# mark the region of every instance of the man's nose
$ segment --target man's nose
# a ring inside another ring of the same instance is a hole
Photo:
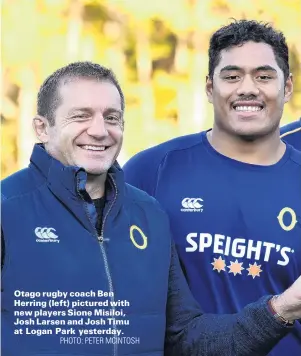
[[[102,138],[107,136],[109,135],[105,121],[102,115],[95,115],[92,120],[91,119],[90,125],[87,131],[88,135],[98,138]]]
[[[259,95],[259,91],[258,86],[256,82],[252,76],[248,75],[246,75],[240,83],[238,88],[237,89],[237,95],[241,96],[242,95],[252,95],[257,96]]]

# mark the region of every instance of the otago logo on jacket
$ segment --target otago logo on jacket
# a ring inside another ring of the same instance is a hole
[[[282,209],[277,217],[277,218],[282,229],[286,231],[290,231],[294,228],[298,221],[297,220],[296,214],[294,210],[288,207],[286,207]],[[284,218],[285,214],[291,215],[290,216],[291,220],[289,224],[285,224],[284,222]]]
[[[147,242],[147,237],[141,229],[136,225],[132,225],[130,228],[130,238],[135,247],[139,249],[145,249],[147,246],[148,240]],[[138,239],[138,235],[140,235],[139,241]],[[136,232],[135,234],[133,233]],[[141,240],[142,237],[142,242]]]

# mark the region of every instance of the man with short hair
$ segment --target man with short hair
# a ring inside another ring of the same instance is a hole
[[[256,303],[250,305],[237,315],[203,315],[191,294],[180,267],[177,255],[171,241],[167,216],[154,198],[124,182],[123,174],[116,161],[122,143],[123,129],[124,95],[113,73],[100,65],[81,61],[61,68],[47,78],[38,94],[38,114],[33,120],[35,132],[41,143],[34,146],[29,166],[2,181],[2,229],[5,249],[2,282],[2,356],[61,354],[60,355],[179,355],[183,356],[212,355],[264,355],[293,328],[287,322],[283,322],[277,317],[278,313],[293,322],[301,316],[301,278],[279,298],[264,297]]]
[[[290,123],[280,128],[281,139],[294,147],[299,150],[301,150],[301,118],[298,120]]]
[[[211,36],[209,51],[209,71],[206,84],[206,91],[209,102],[213,104],[214,121],[212,130],[177,138],[141,152],[128,161],[124,167],[126,181],[154,196],[168,213],[174,238],[182,267],[192,293],[205,312],[222,314],[239,312],[244,306],[266,294],[281,294],[301,273],[301,153],[280,140],[279,125],[285,103],[289,101],[293,91],[293,86],[288,61],[288,49],[284,36],[269,25],[241,19],[221,28]],[[297,322],[293,332],[281,340],[269,355],[282,356],[289,350],[293,355],[301,355],[301,325]]]

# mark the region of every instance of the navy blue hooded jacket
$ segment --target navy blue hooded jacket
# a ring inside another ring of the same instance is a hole
[[[171,241],[168,221],[166,215],[155,200],[142,191],[124,183],[122,171],[114,165],[108,174],[107,202],[105,209],[101,236],[97,236],[95,225],[97,216],[93,203],[85,189],[86,173],[82,168],[66,167],[50,156],[39,144],[34,149],[29,167],[9,177],[2,182],[2,229],[5,242],[5,257],[2,278],[2,356],[133,355],[161,356],[166,355],[196,356],[201,355],[265,355],[289,330],[274,319],[268,310],[266,301],[269,297],[247,307],[240,314],[227,316],[202,315],[188,288],[180,268],[178,259]]]

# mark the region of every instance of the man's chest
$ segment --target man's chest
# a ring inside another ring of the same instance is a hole
[[[242,268],[250,268],[253,274],[259,273],[258,265],[277,269],[282,266],[294,265],[294,269],[301,271],[301,265],[297,258],[301,252],[301,186],[296,179],[290,177],[285,183],[280,184],[276,174],[273,180],[269,175],[252,173],[226,172],[213,170],[209,168],[200,172],[189,172],[178,169],[173,175],[174,181],[160,179],[158,186],[156,197],[169,214],[173,236],[176,242],[180,255],[188,256],[191,261],[195,260],[197,264],[213,264],[213,268],[222,269],[233,264],[238,268],[238,263],[243,263]]]

